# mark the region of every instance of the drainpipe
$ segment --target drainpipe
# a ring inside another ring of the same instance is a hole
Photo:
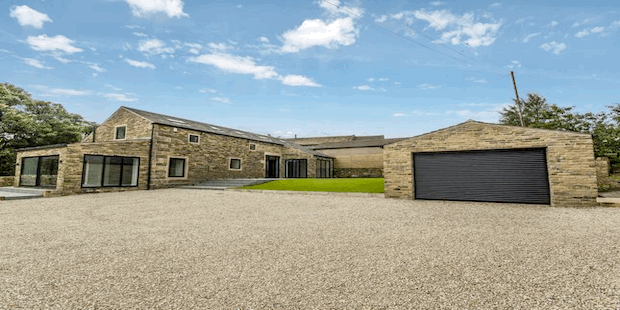
[[[155,124],[153,123],[152,122],[151,131],[151,137],[149,149],[148,164],[147,184],[147,190],[151,190],[151,180],[152,160],[153,155],[154,139],[154,128]]]

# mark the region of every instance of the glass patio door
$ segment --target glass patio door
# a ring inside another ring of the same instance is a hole
[[[22,159],[22,164],[20,178],[20,186],[31,186],[52,187],[56,187],[58,170],[58,156],[41,156],[39,157],[26,157]]]

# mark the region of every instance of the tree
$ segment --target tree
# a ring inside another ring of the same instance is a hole
[[[67,112],[61,104],[54,103],[32,99],[30,94],[23,89],[8,83],[1,83],[0,88],[0,175],[14,175],[15,170],[15,149],[26,147],[39,146],[53,144],[79,142],[85,134],[90,131],[92,124],[84,120],[82,116]]]
[[[609,106],[610,111],[607,113],[603,112],[597,113],[588,112],[583,114],[572,111],[574,107],[561,107],[555,104],[548,104],[545,98],[535,93],[527,93],[527,99],[520,101],[523,112],[523,117],[524,125],[528,127],[571,131],[592,134],[593,137],[595,156],[611,156],[613,160],[617,160],[617,155],[620,150],[620,104]],[[511,125],[520,126],[519,117],[515,99],[515,104],[503,109],[501,113],[500,123]]]

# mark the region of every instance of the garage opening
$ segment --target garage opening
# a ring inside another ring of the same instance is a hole
[[[534,149],[506,149],[496,150],[418,153],[413,153],[413,162],[415,199],[470,201],[545,204],[550,204],[550,194],[546,158],[546,151],[543,147]]]

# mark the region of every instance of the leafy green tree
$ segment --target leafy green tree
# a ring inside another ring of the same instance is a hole
[[[32,99],[30,94],[23,89],[8,83],[1,83],[0,88],[0,175],[13,175],[15,170],[15,149],[26,147],[63,143],[70,143],[79,142],[85,134],[89,132],[92,124],[84,120],[80,115],[67,112],[61,104],[54,103]]]
[[[576,132],[592,134],[593,137],[595,156],[611,156],[613,160],[615,156],[609,154],[618,154],[620,151],[620,103],[613,106],[607,106],[611,110],[607,113],[603,112],[597,113],[588,112],[583,114],[572,111],[574,107],[561,107],[555,104],[548,104],[545,98],[535,93],[528,93],[526,99],[520,101],[522,111],[524,126],[538,128],[572,131]],[[502,110],[500,119],[500,123],[511,125],[520,126],[518,110],[516,103]]]

